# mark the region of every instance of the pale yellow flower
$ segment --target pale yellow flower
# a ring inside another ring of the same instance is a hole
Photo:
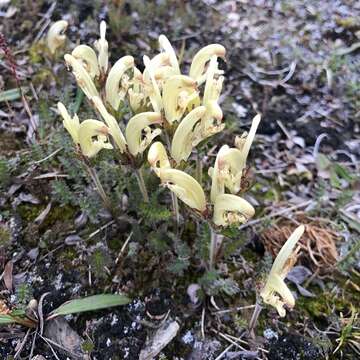
[[[264,302],[276,308],[280,316],[283,317],[286,315],[285,305],[292,309],[295,305],[295,300],[293,295],[285,283],[284,279],[285,279],[288,273],[294,265],[297,259],[298,248],[294,251],[295,246],[303,234],[305,229],[304,225],[301,225],[296,228],[281,249],[274,262],[266,283],[260,294]]]
[[[204,106],[199,106],[194,109],[186,115],[184,119],[180,122],[176,130],[172,140],[171,147],[171,155],[174,160],[179,163],[183,160],[187,160],[190,155],[195,143],[198,143],[201,136],[200,129],[201,131],[200,122],[202,117],[204,116],[206,109]]]
[[[80,146],[81,150],[84,155],[88,157],[92,157],[96,155],[101,149],[113,149],[112,145],[108,141],[109,128],[102,122],[97,120],[90,119],[83,121],[80,125],[78,133]]]
[[[142,80],[142,75],[140,71],[135,67],[134,68],[134,74],[127,94],[128,96],[129,104],[133,112],[136,113],[144,106],[146,105],[146,98],[143,81]]]
[[[181,200],[187,205],[192,208],[202,213],[206,210],[206,201],[204,192],[200,184],[191,176],[184,172],[180,170],[168,168],[160,168],[155,172],[160,178],[162,184],[168,188]]]
[[[146,148],[150,145],[153,139],[161,133],[161,129],[156,129],[152,130],[150,126],[161,123],[161,113],[153,112],[143,112],[145,113],[140,113],[132,117],[127,124],[125,133],[128,145],[129,152],[135,156],[144,152]]]
[[[147,94],[146,94],[150,99],[151,104],[155,112],[161,112],[161,111],[163,107],[163,103],[160,89],[158,84],[155,78],[155,74],[154,65],[152,64],[150,58],[145,55],[144,54],[143,60],[145,67],[145,69],[144,74],[146,71],[150,79],[151,84],[147,86],[146,90]]]
[[[210,60],[208,69],[206,73],[206,80],[203,99],[203,104],[206,108],[206,112],[203,118],[202,123],[202,130],[203,138],[206,138],[215,134],[223,130],[225,125],[222,123],[223,113],[218,103],[220,95],[222,88],[223,80],[224,80],[223,76],[216,78],[217,65],[217,57],[213,56]]]
[[[182,75],[174,75],[167,79],[164,84],[162,98],[166,120],[171,124],[176,121],[180,121],[189,104],[192,100],[198,96],[198,93],[196,89],[196,82],[188,76]]]
[[[159,37],[159,41],[160,47],[169,57],[170,64],[173,69],[174,69],[175,73],[176,74],[180,75],[180,70],[178,60],[175,52],[171,44],[165,35],[160,35]]]
[[[258,115],[254,117],[249,134],[245,134],[240,138],[236,138],[236,144],[240,148],[230,148],[226,145],[222,146],[217,155],[214,168],[209,168],[209,174],[212,178],[211,201],[215,202],[216,198],[219,193],[224,193],[224,186],[233,194],[237,194],[241,189],[241,183],[246,167],[246,162],[250,148],[255,136],[257,128],[260,122],[261,117]]]
[[[49,29],[47,36],[46,42],[51,54],[55,54],[56,50],[64,44],[66,40],[66,35],[64,34],[68,26],[68,22],[64,20],[60,20],[52,24]]]
[[[82,64],[92,79],[99,76],[100,74],[98,62],[96,54],[94,50],[90,47],[86,45],[79,45],[73,50],[71,55],[78,60],[82,62]]]
[[[94,45],[95,47],[98,51],[98,60],[99,66],[101,73],[106,74],[108,67],[108,43],[105,37],[106,35],[106,23],[105,21],[101,21],[100,26],[100,37],[97,41],[96,40]]]
[[[179,74],[175,68],[171,65],[170,58],[169,54],[165,53],[159,53],[150,60],[150,66],[152,73],[153,77],[155,80],[159,90],[161,90],[165,81],[170,77],[174,75],[178,75]],[[149,67],[146,67],[143,74],[143,81],[145,86],[150,90],[148,90],[150,93],[153,86],[152,79],[149,72]]]
[[[80,61],[70,54],[66,54],[64,57],[67,66],[70,66],[77,82],[77,83],[87,97],[90,99],[95,96],[100,96],[91,77],[85,69]]]
[[[252,205],[247,201],[238,196],[231,194],[222,194],[217,196],[214,206],[214,211],[213,220],[216,225],[220,226],[224,226],[235,225],[244,223],[256,213]]]
[[[156,173],[159,168],[169,168],[171,167],[164,145],[160,142],[158,141],[153,143],[149,149],[148,154],[148,161],[150,165]]]
[[[249,133],[244,133],[241,137],[237,137],[235,140],[235,144],[236,146],[239,150],[241,155],[240,156],[237,160],[240,164],[238,165],[240,169],[244,169],[246,166],[246,161],[252,144],[255,137],[256,132],[261,120],[261,116],[262,115],[258,114],[253,118],[251,127]]]
[[[208,173],[212,179],[211,194],[210,198],[212,203],[215,203],[217,196],[225,193],[225,178],[227,175],[227,173],[224,168],[225,168],[223,159],[224,155],[229,151],[229,145],[223,145],[218,152],[215,162],[214,168],[209,168]]]
[[[124,56],[117,61],[113,66],[110,71],[107,78],[105,86],[106,100],[111,105],[114,110],[118,110],[121,101],[123,101],[126,95],[128,88],[128,84],[125,83],[130,79],[125,73],[130,70],[134,69],[134,58],[131,56]],[[124,82],[122,85],[122,81]]]
[[[202,79],[207,62],[214,56],[218,57],[225,58],[226,50],[222,45],[218,44],[210,44],[199,50],[195,55],[192,61],[189,76],[194,79],[200,84]]]
[[[109,128],[109,132],[118,148],[122,154],[123,153],[126,152],[126,141],[124,136],[115,118],[110,114],[109,114],[102,101],[99,97],[92,97],[91,100],[103,118]]]
[[[65,106],[60,102],[58,102],[57,106],[60,113],[63,119],[63,124],[66,130],[68,131],[72,138],[75,144],[79,144],[79,140],[78,133],[80,125],[79,119],[77,115],[75,114],[72,118],[69,114]]]

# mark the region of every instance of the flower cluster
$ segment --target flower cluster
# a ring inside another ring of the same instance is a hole
[[[88,119],[80,122],[77,115],[70,116],[63,104],[59,102],[58,109],[63,118],[63,124],[70,134],[74,142],[85,156],[90,157],[94,156],[102,149],[116,149],[132,159],[143,159],[142,155],[156,137],[162,136],[163,142],[155,141],[148,152],[148,160],[152,168],[165,186],[175,193],[177,197],[202,215],[209,213],[209,207],[213,205],[213,220],[216,225],[223,226],[245,222],[254,215],[254,210],[250,203],[236,195],[242,190],[242,181],[246,165],[246,160],[260,120],[259,114],[255,117],[249,133],[236,139],[234,149],[223,144],[217,156],[214,167],[209,170],[212,181],[210,203],[208,203],[202,186],[191,176],[178,168],[183,169],[193,150],[202,141],[224,129],[223,114],[219,104],[219,99],[224,79],[223,71],[219,69],[219,58],[225,58],[226,50],[221,44],[211,44],[199,50],[192,60],[188,74],[182,74],[176,53],[165,35],[159,35],[160,52],[151,59],[145,55],[143,59],[144,69],[142,73],[136,66],[134,58],[129,55],[123,56],[110,67],[109,61],[108,44],[106,37],[106,22],[101,22],[100,27],[100,37],[95,43],[96,51],[88,45],[78,45],[70,54],[65,54],[65,62],[73,73],[79,86],[103,120]],[[124,104],[130,108],[133,115],[128,122],[124,134],[116,118]]]
[[[208,171],[211,181],[211,191],[207,197],[204,190],[196,179],[184,171],[194,148],[206,139],[224,129],[223,114],[218,102],[224,80],[223,71],[219,69],[219,58],[225,59],[226,50],[221,44],[211,44],[199,50],[192,60],[188,74],[182,74],[176,53],[165,35],[159,35],[160,52],[151,59],[147,56],[143,57],[143,73],[136,67],[134,57],[127,55],[122,57],[111,66],[109,62],[109,47],[106,38],[106,22],[101,22],[100,27],[100,37],[94,44],[96,51],[91,47],[83,44],[76,46],[72,52],[64,56],[66,64],[73,73],[79,86],[93,107],[102,119],[88,119],[81,122],[75,113],[72,117],[62,103],[58,103],[58,109],[63,119],[63,124],[77,147],[85,157],[93,157],[102,149],[115,149],[125,156],[136,171],[143,165],[144,153],[147,149],[147,160],[151,168],[159,178],[162,185],[170,189],[173,194],[205,219],[217,226],[226,226],[244,223],[256,213],[251,203],[237,195],[247,190],[243,183],[247,170],[247,158],[261,119],[260,115],[256,115],[253,119],[250,131],[235,139],[234,147],[222,145],[217,154],[214,165]],[[282,317],[286,314],[284,306],[293,307],[295,303],[294,297],[283,280],[296,261],[297,250],[293,251],[296,244],[304,232],[304,226],[299,226],[290,237],[283,247],[275,260],[267,281],[260,294],[264,302],[275,307]],[[59,21],[51,27],[47,39],[49,48],[52,53],[66,41],[63,33],[67,26],[67,22]],[[125,132],[121,130],[118,119],[124,106],[131,110],[131,116],[126,125]],[[142,178],[138,184],[144,195],[144,182]],[[97,187],[101,188],[101,184],[96,180]],[[156,138],[161,141],[152,142]]]

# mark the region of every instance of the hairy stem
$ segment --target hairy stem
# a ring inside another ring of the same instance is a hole
[[[203,168],[202,167],[202,163],[200,157],[199,151],[197,151],[196,154],[196,179],[201,185],[202,179],[202,172]]]
[[[88,159],[84,156],[81,153],[81,157],[88,173],[93,182],[100,197],[101,198],[105,208],[108,210],[114,219],[117,219],[116,213],[112,205],[110,200],[105,191],[95,170],[89,163]]]
[[[180,217],[179,208],[178,199],[176,195],[172,192],[171,191],[172,204],[175,220],[177,229],[179,229],[180,221]]]
[[[209,269],[212,270],[214,269],[216,260],[217,254],[221,246],[224,236],[220,234],[217,234],[211,225],[209,225],[211,234],[210,248],[209,265]]]
[[[112,206],[110,200],[106,194],[104,189],[96,172],[93,168],[89,167],[88,168],[88,172],[90,176],[96,187],[96,189],[103,202],[105,207],[112,212]]]
[[[149,203],[149,198],[146,186],[144,180],[141,167],[140,169],[135,169],[135,175],[141,192],[145,203]]]
[[[216,239],[216,234],[211,225],[210,227],[211,237],[210,248],[209,265],[210,270],[213,270],[214,266],[215,258],[216,246],[217,248]]]
[[[180,217],[178,200],[177,196],[172,192],[171,193],[172,205],[175,221],[175,223],[177,231],[179,230],[180,222]],[[164,131],[166,144],[169,150],[171,146],[170,138],[168,133],[165,129]]]

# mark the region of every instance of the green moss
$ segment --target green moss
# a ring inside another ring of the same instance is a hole
[[[45,49],[44,50],[45,46],[44,44],[39,42],[35,42],[29,49],[29,59],[31,64],[35,64],[40,63],[43,61],[41,54],[43,54]]]
[[[57,206],[52,208],[42,224],[41,227],[42,228],[46,229],[58,221],[65,223],[69,221],[73,221],[77,209],[69,205],[64,205],[66,206]]]
[[[304,309],[312,318],[326,317],[332,315],[334,311],[339,312],[345,312],[351,308],[351,303],[348,298],[344,298],[340,297],[324,292],[325,293],[317,294],[315,298],[310,298],[301,296],[296,302],[296,307]]]
[[[11,239],[11,235],[8,229],[4,227],[0,227],[0,246],[5,246],[9,244]]]
[[[11,132],[2,132],[1,134],[0,149],[0,155],[5,154],[3,155],[7,155],[14,151],[22,149],[24,145],[21,139],[18,138],[15,133]]]
[[[323,297],[325,296],[319,295],[321,296],[316,296],[315,298],[299,297],[299,298],[296,302],[296,307],[304,309],[311,317],[315,317],[316,318],[325,316],[329,316],[332,312],[328,305],[327,299]]]
[[[82,350],[87,353],[91,353],[94,349],[94,345],[92,341],[91,340],[88,340],[84,341],[81,345]]]
[[[5,189],[8,185],[10,181],[10,169],[8,163],[5,159],[0,159],[0,189]]]
[[[101,278],[105,278],[106,276],[106,272],[104,271],[104,267],[110,265],[111,263],[111,259],[106,249],[104,248],[97,248],[90,257],[89,262],[94,273],[96,277]]]
[[[17,207],[17,211],[18,213],[21,217],[23,221],[28,222],[33,222],[39,214],[42,209],[42,205],[23,203]]]

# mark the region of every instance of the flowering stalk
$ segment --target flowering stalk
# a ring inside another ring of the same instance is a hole
[[[286,314],[285,305],[290,309],[295,306],[295,300],[290,290],[285,283],[284,280],[288,273],[295,264],[296,263],[299,247],[294,250],[297,243],[299,241],[305,230],[304,225],[301,225],[296,228],[282,247],[274,261],[273,265],[269,274],[266,282],[260,293],[260,296],[265,303],[275,307],[280,317],[284,317]],[[249,332],[252,334],[258,318],[262,309],[261,305],[257,301],[249,326]]]
[[[145,182],[143,176],[142,172],[142,168],[138,168],[136,169],[135,170],[135,175],[141,192],[145,203],[149,203],[149,197]]]
[[[105,208],[109,211],[114,220],[118,219],[117,218],[117,215],[113,206],[103,187],[99,178],[95,170],[91,165],[89,162],[88,158],[86,158],[80,151],[80,157],[87,171],[95,186],[96,190],[101,198]]]

